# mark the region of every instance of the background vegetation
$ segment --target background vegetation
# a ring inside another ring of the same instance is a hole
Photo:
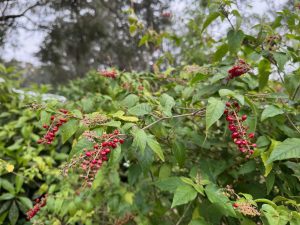
[[[290,2],[278,12],[272,12],[268,20],[247,20],[232,1],[199,2],[199,10],[190,10],[185,32],[179,34],[171,29],[172,15],[167,2],[153,1],[151,5],[121,1],[107,5],[106,1],[75,1],[71,4],[40,3],[36,6],[48,10],[55,9],[70,13],[58,15],[40,52],[45,64],[35,71],[57,83],[79,76],[66,84],[53,86],[52,92],[57,95],[48,95],[52,88],[47,85],[28,85],[34,76],[24,82],[21,69],[8,65],[0,68],[0,223],[5,224],[164,224],[215,225],[219,224],[266,225],[296,225],[300,223],[299,201],[300,116],[299,23],[299,6],[297,2]],[[87,131],[99,136],[119,129],[125,142],[109,152],[108,161],[101,166],[89,188],[82,177],[82,163],[71,166],[83,156],[88,160],[87,151],[92,151],[94,143],[87,137]],[[228,103],[238,105],[237,115],[247,128],[247,135],[254,133],[253,143],[254,154],[242,154],[236,144],[236,139],[228,128],[228,119],[224,110],[231,109]],[[51,124],[51,116],[68,119],[60,128],[52,144],[37,144],[45,134],[45,125]],[[46,203],[30,221],[26,221],[26,213],[38,203],[31,201],[48,194]],[[3,42],[18,17],[3,19],[10,14],[3,14],[0,20],[3,24]],[[250,68],[232,79],[229,72],[240,66],[241,58]],[[224,30],[225,34],[215,38],[212,33],[214,27]],[[1,1],[9,8],[23,5],[14,5],[8,1]],[[62,175],[63,168],[69,168],[67,176]],[[99,46],[101,54],[96,53]],[[68,110],[65,115],[61,109]]]

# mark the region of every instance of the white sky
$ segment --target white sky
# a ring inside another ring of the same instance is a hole
[[[12,33],[11,41],[5,45],[4,49],[0,49],[0,53],[3,58],[8,61],[12,59],[15,59],[22,62],[27,63],[31,63],[35,65],[40,65],[38,58],[33,55],[39,50],[39,47],[47,34],[48,33],[42,32],[30,32],[23,29],[18,29],[17,32]],[[253,12],[257,13],[261,16],[263,16],[265,12],[269,7],[267,2],[259,0],[252,0],[251,2],[252,8],[247,7],[247,12]],[[182,1],[178,0],[174,0],[171,9],[173,15],[182,15],[183,10],[189,2],[189,0]],[[281,7],[288,2],[286,0],[273,0],[277,7]]]

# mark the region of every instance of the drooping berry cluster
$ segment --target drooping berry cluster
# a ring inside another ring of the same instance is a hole
[[[46,205],[47,201],[47,194],[45,194],[40,197],[36,199],[35,198],[35,203],[34,207],[29,210],[26,214],[27,215],[26,219],[29,220],[33,218],[40,210],[40,209]]]
[[[246,202],[240,202],[236,203],[238,202],[233,203],[233,205],[234,209],[238,211],[242,214],[246,216],[250,216],[252,217],[256,216],[260,216],[260,212],[257,209],[255,205],[253,205],[249,202],[245,201]]]
[[[248,155],[252,155],[257,144],[253,143],[251,139],[253,139],[255,135],[254,133],[247,133],[248,128],[244,123],[247,119],[247,115],[245,115],[245,114],[240,117],[238,114],[239,110],[240,112],[240,107],[238,103],[239,102],[227,102],[226,104],[226,108],[224,111],[225,116],[226,114],[226,119],[228,122],[228,129],[232,132],[231,137],[234,142],[237,146],[240,152],[245,153]]]
[[[42,138],[37,141],[37,143],[42,144],[51,144],[53,141],[56,135],[56,134],[61,126],[68,121],[68,115],[69,111],[65,109],[59,109],[59,113],[55,114],[57,115],[52,115],[50,118],[51,121],[49,125],[48,124],[44,124],[43,127],[46,131],[46,133]]]
[[[104,71],[100,71],[100,73],[102,76],[114,79],[117,77],[117,72],[114,70],[102,70]]]
[[[86,186],[91,187],[93,181],[98,171],[102,166],[104,162],[108,161],[110,153],[116,148],[117,148],[118,144],[124,144],[124,139],[120,138],[125,135],[120,134],[118,130],[116,130],[112,133],[108,134],[104,134],[98,137],[94,136],[89,136],[89,140],[93,139],[94,145],[92,149],[83,148],[83,152],[78,158],[74,158],[69,165],[68,165],[63,169],[65,176],[68,172],[69,168],[75,168],[77,164],[81,167],[79,168],[83,174],[79,176],[84,179],[83,186],[84,187]]]
[[[229,80],[242,75],[243,74],[247,73],[250,69],[250,65],[245,62],[244,60],[240,59],[239,59],[235,65],[230,69],[228,71],[229,76],[226,78]]]

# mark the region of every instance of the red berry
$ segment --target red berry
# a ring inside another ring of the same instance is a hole
[[[242,115],[242,119],[244,122],[247,118],[247,115]]]
[[[253,150],[249,150],[249,154],[251,155],[255,152]]]
[[[251,145],[253,146],[252,147],[256,148],[257,146],[257,144],[255,143]]]
[[[233,207],[236,208],[238,207],[238,204],[237,203],[233,203]]]
[[[112,143],[111,147],[114,148],[118,147],[117,146],[117,144],[116,143]]]
[[[100,146],[97,144],[96,144],[94,145],[94,149],[96,149]]]
[[[52,132],[54,132],[58,131],[58,127],[56,126],[54,126],[52,130],[54,131]]]
[[[118,143],[119,141],[116,137],[113,141],[114,143]]]
[[[234,132],[231,137],[234,139],[239,137],[239,133],[238,132]]]
[[[63,118],[61,118],[59,119],[61,123],[66,123],[67,121],[67,119]]]
[[[49,127],[46,123],[45,125],[44,123],[43,128],[48,129]]]
[[[123,138],[122,140],[121,138],[119,141],[120,144],[123,144],[124,142]]]
[[[56,117],[52,115],[50,118],[52,122],[55,118]]]
[[[227,116],[226,119],[228,121],[234,121],[235,120],[234,117],[230,116]]]
[[[226,102],[225,106],[226,105],[228,107],[232,106],[231,105],[231,103],[230,102]]]
[[[109,144],[107,142],[103,142],[101,145],[103,147],[105,147]]]
[[[92,160],[92,164],[97,164],[97,160],[93,159],[95,160]]]
[[[91,152],[87,152],[84,154],[88,157],[89,157],[93,154]]]
[[[43,143],[44,141],[41,139],[40,139],[36,142],[39,144]]]
[[[224,112],[225,115],[229,114],[228,113],[228,109],[225,109]]]
[[[249,133],[248,137],[250,138],[254,138],[255,134],[253,133]]]

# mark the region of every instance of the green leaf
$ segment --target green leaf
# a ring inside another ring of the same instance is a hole
[[[0,178],[0,187],[1,187],[8,191],[12,194],[16,193],[15,192],[15,189],[13,184],[7,180],[5,179]]]
[[[177,187],[183,185],[183,184],[180,178],[178,177],[167,177],[169,178],[164,178],[157,181],[153,184],[156,186],[161,190],[164,191],[168,191],[172,193],[174,193],[176,191]]]
[[[105,126],[114,127],[120,128],[121,124],[121,122],[119,121],[110,121],[101,125]]]
[[[29,198],[25,197],[18,197],[19,200],[22,204],[23,205],[28,209],[32,208],[33,206],[32,202]]]
[[[212,184],[206,185],[205,192],[210,202],[217,205],[217,206],[221,208],[224,214],[224,215],[229,216],[236,217],[236,214],[233,208],[229,199],[225,196],[221,190],[216,187],[216,185]]]
[[[211,13],[210,13],[204,22],[201,30],[201,34],[215,19],[217,19],[220,15],[220,13],[218,12],[213,12]]]
[[[239,31],[230,30],[227,34],[228,43],[229,51],[232,53],[237,53],[241,46],[243,40],[245,36],[243,32],[244,31],[238,30]]]
[[[267,175],[271,172],[273,165],[273,163],[269,163],[268,160],[270,155],[273,151],[275,148],[280,142],[277,141],[273,139],[271,139],[271,144],[268,149],[268,150],[262,153],[261,156],[265,169],[265,173],[264,176],[269,176]]]
[[[277,115],[283,114],[284,112],[283,110],[277,107],[272,105],[268,105],[263,111],[261,115],[261,121],[264,121],[265,119],[273,117]]]
[[[260,61],[258,65],[259,79],[259,89],[261,90],[268,84],[269,76],[271,73],[271,64],[268,60],[264,59]]]
[[[186,153],[185,146],[181,143],[177,141],[173,144],[172,149],[172,151],[176,160],[176,161],[179,165],[180,166],[182,167],[184,165],[186,158]]]
[[[195,219],[194,221],[194,219],[190,221],[188,225],[211,225],[203,219]]]
[[[5,193],[0,196],[0,201],[5,200],[9,200],[14,198],[15,196],[13,194],[7,193]]]
[[[290,225],[299,225],[300,223],[300,213],[296,212],[292,211],[294,212],[291,212],[292,216],[292,219],[290,221]]]
[[[279,52],[277,52],[273,54],[275,60],[276,60],[279,70],[282,71],[284,70],[284,67],[286,63],[289,59],[289,58],[285,53]]]
[[[212,97],[211,96],[208,100],[208,105],[206,111],[206,131],[223,115],[225,107],[225,104],[220,100],[216,98]]]
[[[192,187],[187,185],[177,187],[176,191],[175,191],[173,200],[172,205],[171,207],[174,208],[175,206],[185,204],[195,199],[197,195],[197,194],[196,190]]]
[[[226,43],[218,47],[213,57],[213,61],[216,62],[221,61],[224,56],[225,56],[229,49],[228,47],[228,43],[227,45]]]
[[[162,94],[159,100],[161,105],[160,105],[161,107],[160,108],[164,115],[169,116],[169,117],[172,116],[172,112],[171,111],[172,109],[175,105],[176,104],[174,99],[172,98],[174,97],[172,97],[167,94],[163,94],[163,96]]]
[[[40,116],[41,117],[40,121],[40,125],[43,126],[45,124],[47,124],[48,125],[50,121],[51,114],[49,112],[45,111],[41,111]]]
[[[11,225],[15,225],[18,219],[19,215],[19,210],[15,202],[16,201],[14,201],[11,206],[10,208],[8,217],[11,224]]]
[[[90,141],[83,137],[78,140],[79,141],[74,141],[73,143],[71,152],[69,154],[69,159],[70,159],[75,155],[79,154],[79,153],[83,152],[84,147],[85,148],[89,149],[93,147],[94,144]]]
[[[263,204],[261,208],[262,214],[266,219],[267,225],[278,225],[279,223],[279,213],[271,206],[267,204]]]
[[[128,108],[133,107],[137,102],[138,104],[139,98],[137,95],[134,94],[130,94],[124,98],[121,102],[121,105],[124,107]]]
[[[152,107],[148,104],[146,103],[143,103],[139,104],[129,109],[128,112],[130,114],[138,116],[142,116],[148,114],[152,111]]]
[[[0,215],[4,212],[8,210],[9,209],[12,202],[11,201],[7,201],[3,203],[1,203],[0,210]]]
[[[20,175],[16,175],[16,181],[15,179],[16,185],[16,193],[19,193],[22,187],[24,181],[24,177]]]
[[[148,138],[147,135],[144,130],[136,128],[132,130],[132,134],[134,138],[133,141],[133,146],[137,147],[141,150],[140,151],[144,152],[144,150],[145,150]]]
[[[79,126],[79,121],[75,119],[70,119],[69,121],[62,126],[60,130],[62,138],[62,143],[64,143],[73,135],[74,135],[77,130]]]
[[[239,104],[244,105],[244,96],[237,93],[231,90],[225,89],[220,89],[219,91],[219,95],[222,97],[226,96],[227,97],[231,97],[236,99],[241,103]]]
[[[284,141],[276,146],[274,150],[272,152],[268,160],[267,159],[267,163],[270,163],[278,160],[282,160],[294,158],[300,158],[300,148],[299,150],[300,143],[300,139],[298,138],[289,138]]]
[[[164,163],[165,160],[164,155],[160,145],[154,138],[148,138],[147,141],[147,143],[149,146],[157,155]]]
[[[137,122],[139,119],[137,117],[129,116],[124,116],[125,112],[124,112],[120,110],[115,113],[111,115],[114,116],[112,117],[118,118],[124,121],[133,122]]]

